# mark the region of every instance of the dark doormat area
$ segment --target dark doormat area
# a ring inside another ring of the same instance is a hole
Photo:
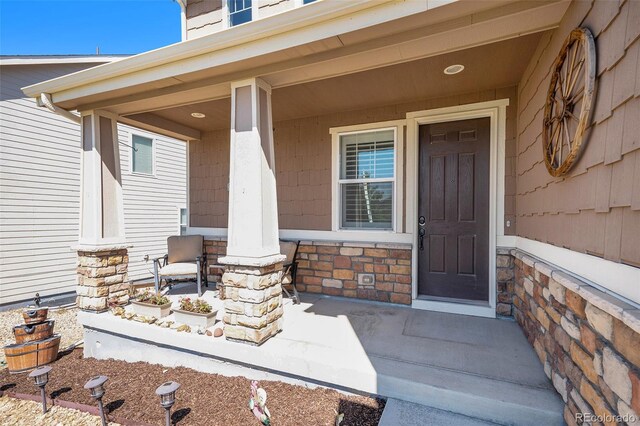
[[[83,357],[81,348],[61,356],[53,365],[46,391],[48,395],[74,402],[90,405],[97,405],[83,385],[94,375],[108,375],[103,402],[117,417],[152,424],[164,425],[164,413],[155,390],[162,383],[172,380],[182,384],[176,395],[176,402],[172,410],[172,423],[180,426],[197,425],[240,425],[257,426],[261,424],[248,408],[250,393],[250,380],[243,377],[230,377],[199,372],[184,367],[170,368],[141,362],[131,363],[115,360],[99,360]],[[334,390],[321,388],[312,389],[275,381],[261,381],[260,386],[266,390],[272,425],[335,425],[336,413],[344,413],[343,426],[359,426],[378,425],[385,403],[383,399],[343,394]],[[12,375],[5,369],[0,372],[0,388],[16,393],[39,394],[39,390],[26,374]]]

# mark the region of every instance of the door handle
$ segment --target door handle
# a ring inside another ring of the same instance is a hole
[[[419,219],[418,223],[419,227],[419,250],[424,250],[424,237],[426,233],[426,230],[424,229],[425,223],[426,225],[426,220],[425,216],[420,216]]]

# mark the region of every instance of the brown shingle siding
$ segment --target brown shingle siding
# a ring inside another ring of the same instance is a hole
[[[560,26],[549,40],[543,38],[522,79],[519,88],[519,104],[516,213],[518,218],[518,235],[604,257],[611,260],[640,266],[640,250],[637,243],[640,230],[640,149],[640,110],[638,60],[640,45],[638,39],[640,14],[638,2],[595,1],[593,7],[587,2],[572,2]],[[570,174],[562,178],[553,178],[547,173],[543,163],[540,133],[544,101],[550,78],[549,71],[563,41],[571,30],[580,25],[589,27],[596,37],[598,70],[597,95],[590,134],[581,157]]]

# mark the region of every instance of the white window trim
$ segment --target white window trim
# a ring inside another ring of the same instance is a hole
[[[412,307],[422,309],[495,318],[496,314],[496,260],[497,240],[504,235],[504,215],[506,122],[506,108],[509,104],[509,99],[499,100],[407,113],[407,191],[408,195],[406,216],[408,232],[413,234],[412,276]],[[416,217],[418,208],[419,126],[425,124],[438,123],[479,118],[490,117],[490,168],[489,191],[489,303],[463,303],[418,299],[418,234]]]
[[[332,142],[332,231],[342,234],[352,234],[353,239],[373,233],[376,235],[401,233],[403,229],[403,217],[404,195],[403,191],[404,173],[404,128],[407,120],[396,120],[391,121],[336,127],[330,129]],[[340,219],[341,215],[340,176],[340,135],[362,133],[393,129],[395,135],[394,148],[394,189],[392,230],[383,230],[369,229],[363,230],[341,229]]]
[[[153,134],[142,131],[137,130],[135,131],[131,131],[128,138],[129,144],[129,165],[128,169],[130,175],[136,176],[140,176],[151,177],[156,178],[156,164],[157,148],[158,138]],[[148,173],[136,172],[133,169],[133,164],[134,148],[133,139],[134,135],[146,138],[152,140],[152,173]]]
[[[228,4],[230,0],[222,0],[222,12],[223,28],[232,28],[230,16],[230,10]],[[258,0],[252,0],[251,11],[251,20],[242,24],[236,25],[237,26],[250,23],[255,21],[259,19],[258,12]]]
[[[189,234],[188,233],[189,225],[189,210],[187,206],[178,204],[177,206],[176,204],[177,214],[178,218],[177,231],[176,235],[181,235],[181,229],[183,225],[185,227],[185,235]],[[182,208],[186,210],[186,222],[184,225],[181,222],[181,212]]]

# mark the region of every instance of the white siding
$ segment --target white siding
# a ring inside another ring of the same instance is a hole
[[[20,87],[86,68],[94,64],[52,64],[46,65],[13,65],[0,67],[0,304],[29,299],[37,292],[44,296],[73,291],[75,285],[76,254],[70,248],[77,243],[79,228],[80,152],[80,131],[78,125],[37,106],[34,100],[25,98]],[[130,250],[130,278],[135,279],[150,275],[143,259],[146,253],[151,258],[162,255],[166,249],[166,237],[178,233],[178,207],[186,205],[186,147],[183,142],[163,137],[154,136],[157,142],[156,157],[156,177],[129,175],[130,148],[120,143],[123,178],[126,238],[135,246]],[[130,146],[129,134],[131,127],[119,126],[120,141]]]

